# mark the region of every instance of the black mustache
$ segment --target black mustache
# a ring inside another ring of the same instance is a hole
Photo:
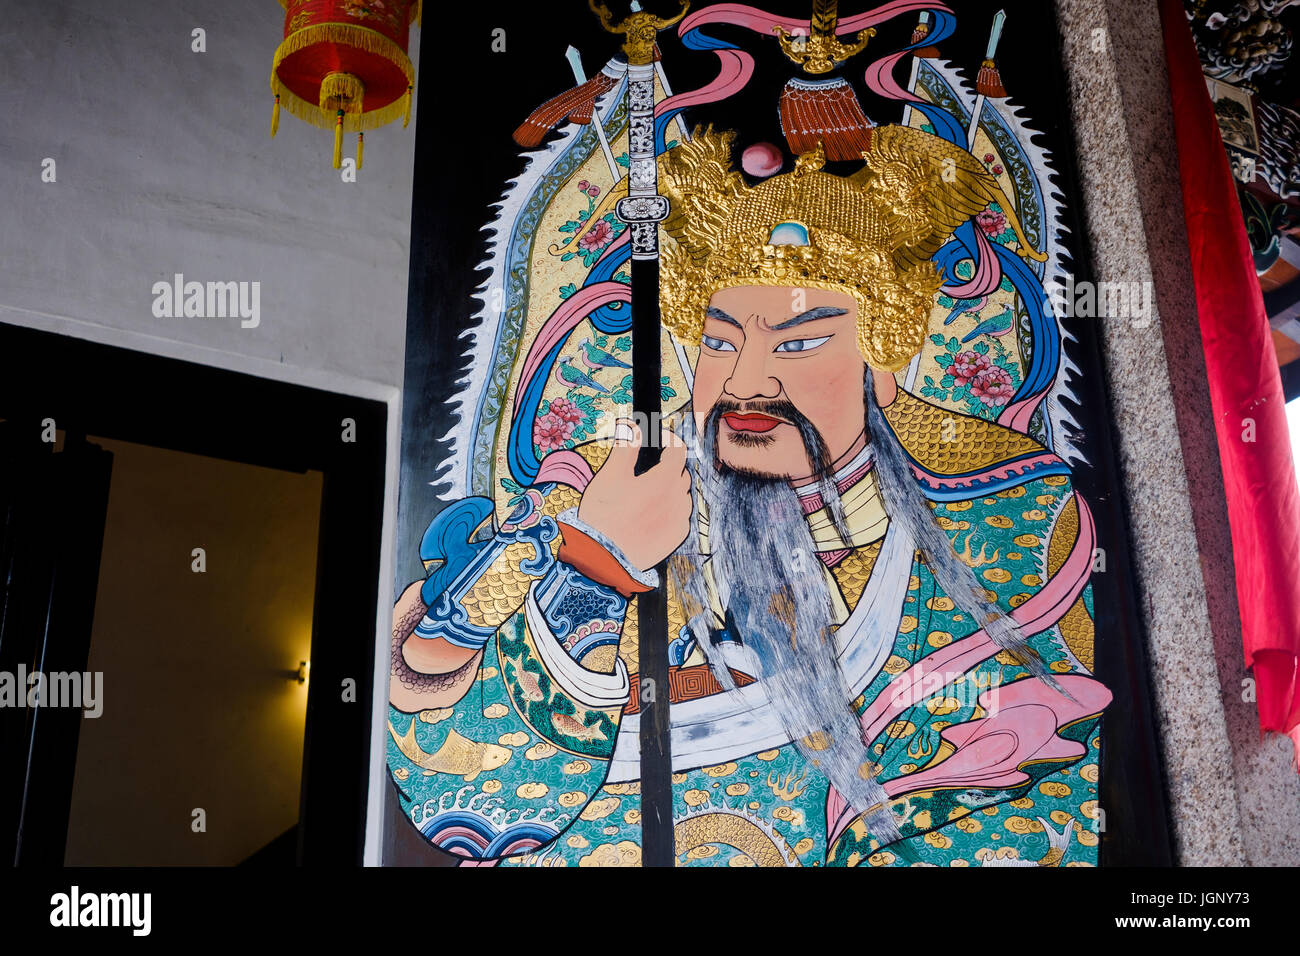
[[[849,535],[838,491],[833,481],[833,462],[828,445],[818,428],[790,401],[783,399],[739,402],[721,397],[714,405],[706,419],[705,436],[712,436],[712,453],[715,471],[721,471],[723,467],[718,451],[717,436],[717,424],[723,415],[734,412],[764,414],[787,421],[797,428],[813,470],[812,476],[821,489],[823,501],[828,507],[832,521],[843,540],[848,541]]]
[[[718,420],[727,413],[753,413],[764,414],[787,421],[798,429],[807,454],[814,469],[813,475],[819,482],[831,475],[832,462],[827,444],[817,427],[789,400],[779,399],[756,402],[750,401],[742,403],[729,399],[718,399],[708,417],[706,432],[715,435],[715,461],[716,457],[716,428]]]
[[[756,413],[786,420],[797,426],[802,430],[805,425],[815,431],[816,429],[791,401],[781,399],[765,400],[760,402],[750,401],[744,403],[729,399],[719,399],[712,408],[711,416],[719,416],[733,412],[740,413]]]

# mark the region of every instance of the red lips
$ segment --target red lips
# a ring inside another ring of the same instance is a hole
[[[771,430],[783,422],[779,419],[759,413],[739,413],[731,412],[723,415],[722,417],[729,427],[737,431],[766,432]]]

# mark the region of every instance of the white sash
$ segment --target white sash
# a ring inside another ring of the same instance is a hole
[[[789,737],[774,710],[760,681],[742,688],[670,705],[671,745],[674,771],[718,764],[789,743]],[[890,524],[866,587],[851,614],[836,632],[837,657],[848,687],[858,694],[877,676],[893,649],[915,555],[915,543],[897,522]],[[640,713],[622,719],[607,783],[624,782],[640,779],[639,727]],[[726,665],[751,674],[758,672],[752,650],[731,643],[720,645]]]

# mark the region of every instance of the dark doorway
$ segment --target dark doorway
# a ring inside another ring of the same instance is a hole
[[[0,854],[20,865],[168,863],[360,864],[364,839],[383,500],[387,408],[385,404],[0,324],[0,674],[103,674],[82,707],[0,706]],[[97,707],[112,720],[87,716]]]

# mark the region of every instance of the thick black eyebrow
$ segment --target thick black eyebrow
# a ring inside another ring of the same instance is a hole
[[[734,318],[717,307],[709,306],[706,311],[706,317],[711,318],[728,323],[743,331],[743,327],[741,323]]]
[[[770,326],[770,331],[781,331],[811,321],[823,318],[834,317],[848,314],[846,309],[835,307],[823,306],[811,309],[774,326]]]

